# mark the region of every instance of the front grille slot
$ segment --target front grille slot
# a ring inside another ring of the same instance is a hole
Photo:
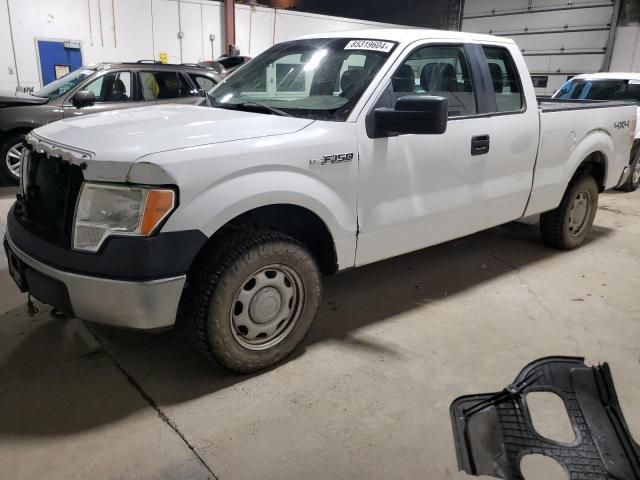
[[[35,233],[55,243],[70,247],[72,225],[75,206],[83,178],[81,169],[77,166],[64,161],[58,157],[49,157],[45,154],[30,151],[27,167],[23,172],[27,177],[26,188],[16,210],[19,221]]]

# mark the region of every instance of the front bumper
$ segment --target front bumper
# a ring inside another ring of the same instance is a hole
[[[154,329],[168,327],[175,323],[178,306],[187,275],[182,275],[154,280],[136,281],[125,281],[73,273],[54,268],[31,257],[18,248],[12,241],[8,231],[5,237],[5,246],[18,258],[23,262],[27,284],[27,289],[35,298],[79,319],[116,326],[139,329]]]

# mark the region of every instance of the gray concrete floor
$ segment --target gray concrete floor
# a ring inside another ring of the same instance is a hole
[[[3,479],[145,478],[170,479],[267,479],[336,478],[372,479],[471,478],[457,471],[448,410],[450,402],[458,395],[494,391],[508,384],[528,361],[553,354],[586,356],[590,362],[609,361],[632,434],[640,440],[640,192],[630,194],[611,193],[603,195],[593,234],[587,245],[573,252],[556,252],[539,244],[536,227],[513,224],[326,279],[324,303],[308,339],[289,362],[268,372],[251,376],[234,376],[200,359],[180,337],[171,333],[148,335],[86,325],[80,321],[52,319],[46,305],[32,318],[26,315],[25,300],[9,279],[4,252],[0,253],[0,470]],[[0,234],[13,194],[12,189],[0,189]]]

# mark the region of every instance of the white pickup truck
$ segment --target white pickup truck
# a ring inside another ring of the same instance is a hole
[[[321,300],[321,275],[389,258],[539,213],[543,240],[556,248],[575,248],[584,242],[593,224],[599,192],[625,182],[636,119],[636,107],[628,103],[557,101],[538,103],[522,55],[514,42],[503,38],[445,31],[399,29],[333,33],[311,36],[273,46],[213,89],[208,98],[212,108],[170,105],[110,112],[56,122],[34,130],[26,140],[18,199],[9,214],[5,242],[12,275],[23,291],[71,316],[95,322],[140,329],[171,327],[177,319],[189,325],[199,351],[234,371],[250,373],[277,363],[293,351],[309,330]]]

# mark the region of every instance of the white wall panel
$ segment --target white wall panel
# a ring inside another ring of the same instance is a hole
[[[617,29],[610,69],[610,71],[629,72],[640,72],[640,26],[624,26]]]
[[[180,63],[180,43],[178,37],[179,28],[178,13],[178,3],[173,1],[159,0],[153,0],[153,26],[154,52],[157,58],[160,52],[167,53],[169,63]]]
[[[0,3],[0,89],[13,89],[17,83],[15,69],[14,59],[11,45],[11,41],[9,27],[8,11],[4,2]]]
[[[224,51],[223,6],[221,2],[204,0],[100,0],[8,0],[11,9],[18,70],[22,87],[40,88],[39,65],[37,59],[36,38],[81,41],[84,63],[116,61],[136,61],[142,59],[158,59],[160,52],[166,52],[171,63],[194,62],[219,56]],[[243,54],[257,55],[277,42],[316,32],[366,28],[389,27],[385,24],[236,4],[236,21],[237,41]],[[3,6],[6,0],[0,0],[0,88],[14,89],[17,84],[16,76],[9,73],[13,61],[6,10]],[[178,31],[183,31],[181,60]],[[214,34],[213,55],[209,37]],[[180,24],[177,8],[180,2]]]
[[[536,89],[538,94],[551,94],[565,81],[568,75],[599,71],[603,68],[614,2],[610,0],[575,0],[568,2],[564,0],[513,0],[472,0],[465,3],[462,29],[466,31],[495,34],[513,38],[524,53],[526,62],[531,74],[548,76],[547,87]]]
[[[276,43],[295,38],[304,35],[319,32],[338,31],[377,28],[388,28],[392,25],[387,24],[335,17],[310,14],[300,12],[286,11],[279,10],[276,21]]]
[[[591,73],[600,71],[602,67],[603,55],[559,55],[550,57],[550,65],[549,72],[556,73]]]
[[[251,7],[239,4],[236,8],[236,42],[240,49],[242,54],[253,56],[257,55],[269,47],[273,45],[274,31],[274,18],[277,12],[273,9],[255,7]]]
[[[61,0],[54,2],[43,2],[36,0],[9,0],[9,5],[11,9],[13,32],[16,51],[16,58],[18,65],[21,83],[26,86],[33,87],[38,87],[40,83],[39,70],[36,49],[36,38],[40,38],[81,41],[83,46],[83,54],[89,39],[88,9],[86,3],[79,4],[72,0]]]
[[[529,0],[466,0],[464,7],[464,17],[480,15],[486,15],[512,13],[530,10],[543,9],[562,9],[567,8],[570,4],[570,8],[576,8],[588,6],[606,5],[614,3],[609,0],[574,0],[570,2],[566,0],[533,0],[529,9]]]
[[[202,7],[201,3],[180,2],[180,16],[181,30],[183,34],[182,43],[182,54],[181,63],[195,63],[204,60],[204,51],[202,27]]]
[[[202,23],[203,27],[202,30],[204,46],[204,58],[208,60],[216,58],[223,53],[224,34],[223,19],[223,11],[222,4],[217,2],[208,2],[204,1],[202,7]],[[214,35],[213,46],[210,39],[210,35]]]
[[[599,50],[604,53],[606,47],[609,31],[598,31],[596,32],[578,32],[551,34],[525,35],[514,36],[513,39],[517,42],[519,47],[528,52],[560,51],[562,49],[565,51],[578,51],[583,50],[592,51]]]
[[[567,24],[567,29],[587,27],[606,27],[610,23],[612,12],[612,7],[605,7],[601,8],[576,9],[559,12],[535,12],[503,16],[464,19],[463,30],[480,33],[488,33],[497,30],[504,30],[507,25],[510,31],[522,31],[526,29],[530,31],[555,29],[564,30]]]

